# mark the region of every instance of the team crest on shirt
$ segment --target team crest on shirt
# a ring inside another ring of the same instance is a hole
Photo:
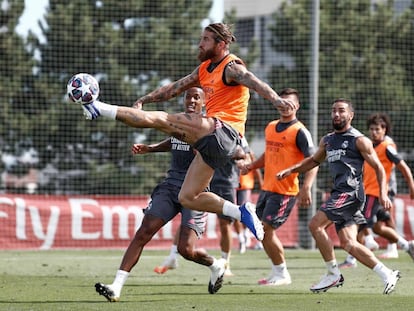
[[[349,143],[347,140],[343,142],[341,146],[342,148],[346,149],[348,147]]]

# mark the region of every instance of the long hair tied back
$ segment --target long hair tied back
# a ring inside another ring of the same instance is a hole
[[[221,23],[214,23],[207,26],[206,29],[207,30],[214,33],[217,37],[214,39],[217,41],[223,41],[227,44],[229,44],[233,42],[236,42],[236,38],[231,31],[229,25]]]

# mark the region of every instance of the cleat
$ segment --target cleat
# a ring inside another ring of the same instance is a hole
[[[178,262],[177,258],[173,258],[167,257],[164,261],[162,265],[158,266],[155,267],[153,271],[158,274],[163,274],[169,270],[172,270],[177,268],[178,266]]]
[[[344,282],[344,278],[342,274],[338,275],[331,274],[327,274],[322,277],[322,278],[320,282],[311,286],[310,290],[314,293],[326,292],[329,289],[333,287],[338,287],[342,286]]]
[[[385,259],[394,259],[399,258],[399,255],[397,250],[389,250],[379,255],[378,254],[378,258]],[[407,252],[409,252],[408,250]]]
[[[118,302],[120,298],[121,297],[116,296],[114,292],[110,287],[111,286],[100,283],[96,283],[95,286],[96,292],[103,296],[110,302]]]
[[[264,237],[264,231],[263,226],[261,222],[257,216],[255,210],[255,206],[251,203],[248,202],[243,204],[239,207],[241,214],[241,222],[245,224],[248,229],[253,233],[257,240],[262,241]]]
[[[357,261],[355,259],[351,260],[350,261],[347,257],[344,262],[339,264],[338,267],[339,268],[356,268],[357,266]]]
[[[228,260],[227,262],[226,260],[225,269],[224,276],[234,276],[234,275],[231,270],[230,267]]]
[[[412,240],[413,241],[409,241],[409,247],[407,251],[407,252],[412,259],[414,260],[414,241]],[[398,255],[398,252],[397,253]]]
[[[88,120],[92,120],[96,119],[100,116],[100,112],[96,106],[93,104],[96,102],[90,102],[92,103],[82,105],[84,117]]]
[[[226,267],[225,269],[226,261],[224,258],[221,258],[217,260],[217,267],[212,267],[211,270],[211,275],[208,287],[208,290],[210,294],[214,294],[222,287],[223,283],[223,278],[225,273]]]
[[[394,291],[397,281],[401,278],[400,273],[398,270],[394,270],[388,277],[385,283],[385,287],[383,293],[384,294],[389,294]]]
[[[259,286],[260,285],[269,286],[276,286],[287,285],[291,284],[291,278],[289,273],[287,272],[283,275],[271,274],[268,278],[262,279],[258,281]]]

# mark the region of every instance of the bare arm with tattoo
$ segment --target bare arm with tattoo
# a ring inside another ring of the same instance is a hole
[[[134,103],[133,108],[141,109],[143,104],[148,103],[161,102],[166,101],[172,98],[177,96],[186,90],[192,87],[199,86],[199,79],[198,72],[199,68],[197,67],[192,73],[178,80],[167,85],[163,86],[140,98]]]
[[[239,63],[234,62],[226,66],[225,73],[226,80],[228,83],[232,82],[236,82],[249,88],[255,91],[262,97],[268,100],[273,104],[275,108],[282,105],[286,105],[293,108],[295,106],[289,100],[283,99],[266,83],[258,78],[243,65]]]

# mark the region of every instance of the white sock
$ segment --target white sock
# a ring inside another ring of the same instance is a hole
[[[217,267],[218,260],[217,259],[213,257],[213,263],[209,266],[207,267],[211,268],[209,269],[213,271],[213,269]]]
[[[397,243],[396,243],[392,243],[388,244],[387,250],[388,248],[392,251],[397,250],[397,244],[401,247],[400,248],[406,251],[409,249],[409,245],[408,241],[403,238],[404,237],[399,237]]]
[[[282,273],[286,271],[287,271],[287,267],[285,262],[281,263],[283,264],[276,265],[272,264],[272,271],[273,271],[277,273]]]
[[[92,104],[100,111],[101,116],[107,117],[114,120],[116,119],[116,117],[118,106],[106,104],[106,103],[98,101],[96,101]]]
[[[336,259],[333,260],[328,262],[325,262],[327,269],[329,274],[339,275],[340,273],[337,263]]]
[[[373,271],[377,273],[381,278],[385,283],[387,280],[387,276],[393,272],[382,263],[380,261],[373,269]]]
[[[123,286],[125,283],[129,275],[129,272],[121,270],[118,270],[116,274],[115,278],[112,284],[110,285],[113,290],[114,290],[115,296],[119,297]]]
[[[345,261],[352,264],[356,262],[356,258],[349,254],[348,254],[346,259]]]
[[[171,258],[175,259],[177,256],[178,252],[177,245],[173,244],[171,247],[170,252],[170,256],[169,254],[170,258]]]
[[[230,202],[231,201],[224,201],[223,208],[222,207],[223,213],[223,215],[225,215],[233,218],[237,220],[241,220],[241,213],[238,205],[235,204]]]
[[[229,261],[230,257],[230,252],[227,252],[221,251],[221,258],[226,259],[224,260]]]

